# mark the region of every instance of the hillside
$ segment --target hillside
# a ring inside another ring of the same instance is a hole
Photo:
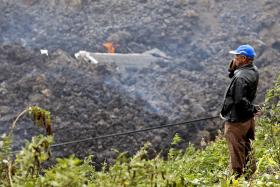
[[[227,67],[231,57],[227,52],[243,43],[250,43],[255,47],[258,55],[255,62],[259,68],[261,76],[256,103],[263,103],[265,92],[271,85],[279,70],[279,13],[279,1],[272,0],[248,2],[239,0],[236,4],[225,0],[210,1],[180,0],[155,0],[123,1],[57,0],[38,1],[34,0],[0,0],[0,124],[0,133],[5,133],[18,113],[29,105],[36,105],[46,108],[53,116],[55,142],[62,142],[155,126],[209,116],[214,116],[219,113],[224,91],[229,81],[227,77]],[[65,156],[75,153],[79,158],[94,153],[96,162],[100,163],[106,159],[110,162],[117,156],[111,148],[128,151],[131,156],[147,141],[151,141],[156,152],[162,150],[166,156],[173,135],[177,132],[183,139],[179,147],[185,147],[190,142],[198,144],[203,136],[207,141],[213,139],[218,129],[222,128],[221,120],[215,119],[184,126],[120,137],[117,141],[113,138],[61,147],[53,151],[56,156]],[[102,44],[110,40],[117,44],[116,51],[120,53],[144,52],[153,49],[158,49],[172,59],[167,63],[161,61],[143,69],[129,69],[124,73],[118,72],[115,64],[100,63],[96,65],[80,62],[74,58],[74,53],[80,50],[96,52],[106,52]],[[29,120],[25,119],[16,127],[14,140],[29,139],[39,131],[31,125]],[[14,141],[13,149],[18,149],[23,145],[23,141]],[[49,56],[40,55],[40,49],[49,49]]]

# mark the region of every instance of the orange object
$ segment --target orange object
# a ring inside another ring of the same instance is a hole
[[[115,53],[115,49],[113,43],[111,42],[107,42],[102,45],[107,49],[107,53]]]

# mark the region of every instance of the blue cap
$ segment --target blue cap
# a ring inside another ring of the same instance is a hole
[[[249,58],[253,58],[252,59],[256,56],[256,54],[253,47],[251,45],[247,44],[246,45],[242,45],[237,48],[236,50],[230,51],[229,52],[229,53],[234,54],[238,54],[243,55]]]

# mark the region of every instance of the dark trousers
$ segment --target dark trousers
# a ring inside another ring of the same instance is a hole
[[[226,122],[225,125],[225,137],[227,141],[230,155],[230,162],[231,168],[233,171],[233,173],[237,175],[237,177],[245,173],[250,176],[252,174],[256,171],[256,163],[255,159],[252,154],[250,154],[252,149],[251,146],[251,140],[254,140],[255,136],[255,122],[254,118],[252,118],[248,120],[249,121],[236,123]]]

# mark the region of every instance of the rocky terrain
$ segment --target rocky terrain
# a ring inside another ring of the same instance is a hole
[[[275,0],[258,0],[253,2],[241,1],[234,3],[224,0],[209,1],[181,0],[151,0],[123,1],[55,0],[40,1],[36,0],[0,0],[0,99],[0,132],[4,133],[19,112],[29,105],[38,105],[52,112],[56,143],[60,142],[97,136],[193,119],[208,116],[216,116],[219,112],[224,91],[230,80],[227,77],[227,67],[231,57],[227,52],[244,43],[249,43],[255,47],[257,54],[255,64],[259,67],[261,79],[256,103],[263,102],[265,90],[270,87],[280,68],[278,60],[280,56],[279,26],[279,2]],[[196,143],[203,137],[210,140],[221,126],[221,122],[217,119],[178,127],[151,131],[137,134],[54,148],[54,154],[64,156],[74,153],[81,157],[90,154],[96,155],[96,161],[113,158],[115,154],[112,148],[133,153],[147,141],[152,142],[154,150],[167,149],[172,137],[177,131],[183,138],[182,148],[190,141]],[[142,69],[129,69],[125,72],[119,72],[115,64],[100,63],[96,65],[76,60],[73,54],[80,50],[96,52],[106,52],[102,44],[109,41],[114,42],[117,53],[140,53],[153,49],[158,49],[172,60],[160,61]],[[20,147],[25,140],[38,133],[28,119],[24,119],[15,131],[15,148]],[[49,56],[41,55],[39,49],[49,49]]]
[[[168,119],[168,114],[160,115],[149,102],[145,101],[139,94],[128,92],[126,86],[122,86],[122,78],[116,71],[114,64],[89,64],[77,61],[66,53],[60,50],[47,57],[42,55],[37,51],[28,50],[21,46],[13,45],[5,45],[0,48],[1,53],[0,57],[1,63],[1,82],[1,133],[5,132],[15,118],[17,114],[27,106],[32,105],[37,105],[49,110],[52,115],[54,137],[56,143],[64,142],[139,129],[163,125],[169,123],[192,119],[197,117],[189,112],[176,121]],[[55,156],[65,156],[71,154],[75,154],[82,157],[91,154],[96,155],[96,162],[99,163],[105,159],[111,160],[116,154],[112,149],[116,149],[132,153],[138,150],[144,143],[148,141],[152,143],[151,155],[160,150],[166,151],[175,133],[179,133],[184,139],[181,145],[182,147],[189,142],[194,142],[198,143],[203,136],[209,140],[211,136],[209,132],[210,130],[214,136],[219,126],[215,121],[211,120],[180,127],[167,128],[125,136],[108,138],[56,147],[52,148]],[[14,149],[18,148],[23,145],[25,139],[29,139],[33,136],[39,133],[43,133],[43,130],[38,130],[28,118],[23,118],[14,131]]]

